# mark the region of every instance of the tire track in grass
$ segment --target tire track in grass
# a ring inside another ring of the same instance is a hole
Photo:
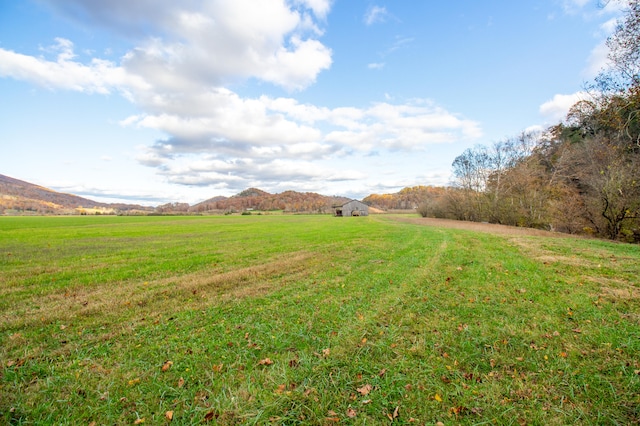
[[[395,320],[403,317],[407,310],[406,301],[419,283],[437,281],[438,270],[443,256],[449,248],[450,238],[447,233],[429,231],[411,232],[411,227],[393,225],[399,232],[396,240],[402,244],[381,248],[376,252],[362,254],[354,259],[355,265],[349,272],[351,278],[330,287],[326,293],[325,303],[319,309],[325,316],[338,309],[325,329],[334,328],[326,342],[328,355],[317,360],[302,354],[304,360],[313,364],[306,371],[304,378],[306,391],[314,395],[333,395],[315,403],[338,412],[344,412],[347,406],[341,407],[337,401],[347,404],[359,393],[355,389],[368,380],[376,385],[374,401],[371,405],[359,407],[359,419],[384,420],[383,411],[393,412],[394,407],[385,407],[379,395],[386,394],[389,401],[402,393],[405,383],[401,383],[403,375],[397,351],[391,343],[395,336],[401,334],[403,325]],[[282,405],[271,412],[280,415],[289,409],[286,401],[281,401]]]

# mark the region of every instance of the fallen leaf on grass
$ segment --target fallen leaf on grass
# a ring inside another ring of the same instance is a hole
[[[216,419],[220,416],[219,415],[216,411],[212,410],[205,414],[204,420],[207,422],[209,422],[213,420],[215,417]]]
[[[387,371],[384,367],[378,374],[379,377],[383,377],[386,373]]]
[[[185,381],[181,376],[180,379],[178,381],[178,388],[182,388],[184,386],[185,382]]]
[[[352,418],[356,417],[357,416],[357,412],[353,408],[349,407],[346,413],[347,417]]]
[[[325,418],[326,422],[333,423],[337,423],[341,420],[337,417],[327,417]]]
[[[272,365],[274,362],[269,358],[264,358],[258,362],[258,365]]]
[[[169,370],[173,364],[173,362],[171,361],[166,361],[161,368],[162,372],[165,372]]]
[[[222,364],[213,365],[212,368],[213,371],[218,373],[222,371],[224,364],[220,363]]]
[[[368,384],[365,384],[365,385],[359,388],[357,388],[357,392],[358,392],[363,396],[368,395],[372,389],[373,388],[372,385]]]
[[[25,359],[18,359],[14,361],[13,360],[7,361],[7,367],[9,367],[13,366],[17,368],[18,367],[20,367],[24,365],[26,361]]]
[[[145,419],[143,418],[139,418],[134,421],[134,425],[136,425],[141,424],[145,422]]]
[[[437,402],[441,402],[443,401],[442,397],[438,394],[435,394],[434,398]]]
[[[323,357],[327,358],[330,354],[330,348],[325,348],[327,349],[323,349],[322,352]]]
[[[399,406],[397,406],[392,414],[387,413],[387,417],[393,422],[399,415]]]
[[[172,411],[167,411],[165,414],[165,418],[170,421],[172,421],[173,417],[173,413],[175,412]]]

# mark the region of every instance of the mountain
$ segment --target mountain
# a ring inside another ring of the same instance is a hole
[[[119,211],[153,211],[149,208],[137,205],[100,203],[92,200],[74,195],[59,192],[0,174],[0,215],[9,212],[43,214],[82,214],[90,213],[113,214]]]
[[[257,210],[267,211],[276,210],[282,210],[288,212],[331,213],[333,205],[342,204],[349,200],[349,198],[333,196],[326,196],[315,193],[307,192],[303,193],[294,191],[287,191],[276,194],[272,194],[256,188],[250,188],[230,197],[216,197],[206,200],[191,207],[190,211],[194,212],[223,211],[227,212],[234,211]]]
[[[323,213],[332,213],[334,205],[343,205],[350,198],[335,196],[326,196],[310,192],[285,191],[274,195],[256,188],[249,188],[231,197],[217,196],[191,206],[186,203],[168,203],[155,208],[128,204],[107,204],[70,194],[62,193],[40,186],[6,176],[0,174],[0,214],[116,214],[120,213],[133,214],[182,214],[212,212],[240,212],[248,210],[259,210],[264,211],[281,210],[286,212]],[[375,210],[415,209],[427,199],[442,196],[447,189],[440,187],[417,186],[405,188],[395,194],[372,194],[361,200]]]

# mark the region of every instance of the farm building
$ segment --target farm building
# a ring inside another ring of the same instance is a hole
[[[352,200],[342,205],[334,206],[334,216],[338,217],[347,216],[368,216],[369,212],[369,207],[365,204],[356,200]]]

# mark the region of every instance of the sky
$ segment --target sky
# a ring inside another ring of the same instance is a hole
[[[289,190],[359,198],[375,193],[392,193],[413,185],[449,185],[453,160],[471,146],[492,144],[533,129],[543,129],[561,121],[572,103],[584,96],[585,85],[607,64],[605,41],[620,14],[618,3],[599,0],[452,0],[448,1],[292,0],[0,0],[0,174],[103,202],[126,202],[153,206],[171,202],[196,203],[218,195],[230,196],[252,186],[274,194]]]

